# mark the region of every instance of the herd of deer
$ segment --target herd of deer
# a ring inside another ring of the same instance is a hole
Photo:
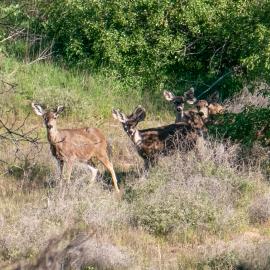
[[[172,93],[168,91],[164,91],[164,95],[165,99],[174,105],[176,112],[176,118],[175,123],[161,127],[145,129],[137,129],[137,124],[145,119],[146,113],[144,107],[138,106],[131,115],[127,116],[118,109],[113,109],[112,113],[114,118],[118,120],[123,126],[124,130],[134,144],[139,154],[144,160],[146,170],[157,163],[158,156],[163,155],[167,155],[178,149],[181,151],[188,151],[194,148],[199,137],[202,137],[206,130],[205,125],[211,115],[217,114],[223,112],[223,107],[217,103],[209,103],[205,100],[196,100],[193,87],[189,91],[185,92],[183,96],[176,96]],[[52,154],[57,160],[61,173],[61,179],[66,174],[67,180],[69,180],[75,162],[81,162],[87,164],[92,173],[92,180],[94,180],[97,174],[97,169],[93,167],[91,160],[94,157],[101,161],[111,174],[114,186],[117,192],[119,192],[116,175],[112,164],[109,159],[107,142],[105,137],[99,129],[95,128],[61,129],[57,129],[56,120],[60,113],[63,111],[64,107],[60,106],[53,110],[44,110],[41,105],[32,102],[32,107],[37,115],[42,116],[47,130],[47,136],[50,146]],[[185,103],[195,105],[194,109],[184,110]]]

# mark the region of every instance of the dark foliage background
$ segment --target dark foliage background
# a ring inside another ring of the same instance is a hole
[[[93,1],[72,0],[72,1],[63,0],[45,1],[31,1],[11,1],[6,1],[2,6],[2,13],[11,14],[4,19],[10,22],[27,26],[29,32],[45,36],[48,43],[53,42],[54,58],[63,61],[70,66],[82,67],[91,71],[105,69],[110,72],[116,72],[122,80],[142,88],[146,91],[155,92],[162,88],[166,87],[180,92],[192,85],[196,87],[197,94],[201,93],[220,77],[226,75],[222,81],[210,90],[214,91],[218,89],[224,98],[229,96],[241,88],[243,84],[250,80],[259,79],[269,80],[270,58],[270,6],[268,1],[222,0],[213,1],[205,0],[176,1],[168,0],[164,1],[152,0],[126,1],[122,0],[114,1],[101,0]],[[9,50],[18,55],[23,46],[17,44],[15,49],[13,44]],[[33,44],[32,49],[36,49]]]

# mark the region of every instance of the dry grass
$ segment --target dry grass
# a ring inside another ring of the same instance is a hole
[[[97,183],[89,184],[89,173],[84,166],[77,166],[70,184],[66,185],[64,190],[58,184],[56,165],[53,161],[47,145],[33,162],[38,166],[48,168],[44,171],[40,170],[36,177],[23,179],[20,175],[3,175],[0,180],[0,258],[2,263],[21,261],[25,257],[24,269],[37,269],[38,262],[43,260],[49,245],[56,256],[54,270],[66,260],[70,263],[65,269],[82,269],[87,266],[99,269],[172,269],[195,269],[201,265],[212,262],[212,255],[207,259],[198,255],[197,246],[211,242],[211,247],[233,235],[241,235],[242,231],[249,230],[250,211],[252,203],[269,189],[259,171],[251,167],[240,166],[238,146],[214,141],[201,142],[197,149],[184,156],[178,153],[171,157],[162,158],[158,167],[152,168],[148,174],[142,171],[142,163],[121,127],[113,129],[110,123],[103,126],[113,146],[113,160],[119,178],[121,182],[122,198],[118,197],[108,183],[112,180],[107,173],[99,177]],[[67,241],[63,234],[71,228],[79,228],[79,238],[86,235],[90,227],[96,234],[83,244],[75,236]],[[76,261],[74,256],[83,251],[82,260]],[[4,151],[7,160],[12,158],[12,151]],[[224,257],[231,263],[235,262],[229,253]],[[51,239],[56,239],[56,245],[50,246]],[[79,245],[73,249],[69,249],[75,242]],[[55,181],[55,188],[47,184]],[[226,270],[227,265],[222,264]],[[103,167],[99,166],[103,173]]]
[[[254,106],[258,107],[265,108],[269,107],[270,103],[269,97],[264,94],[268,92],[269,91],[269,87],[270,86],[265,83],[258,83],[254,88],[253,92],[249,91],[247,87],[244,88],[239,94],[234,96],[234,97],[229,99],[224,102],[224,106],[226,110],[227,111],[233,113],[240,113],[247,106]]]
[[[264,196],[256,198],[251,204],[249,208],[249,213],[250,221],[253,223],[264,223],[270,220],[270,194],[268,193],[264,195]]]
[[[118,248],[107,240],[103,236],[99,235],[93,230],[89,229],[83,232],[70,230],[59,236],[50,240],[47,246],[36,261],[32,264],[18,263],[11,266],[7,266],[6,269],[11,269],[30,270],[32,269],[49,270],[74,269],[89,269],[89,265],[93,269],[126,269],[132,265],[130,256],[123,250]]]

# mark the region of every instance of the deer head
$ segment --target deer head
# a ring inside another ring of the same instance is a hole
[[[196,99],[194,95],[194,88],[190,88],[190,90],[186,91],[183,96],[175,96],[172,92],[164,90],[163,94],[166,100],[172,103],[173,103],[174,106],[178,114],[180,114],[180,117],[177,117],[177,121],[180,121],[184,116],[184,104],[186,103],[190,104],[194,104],[195,101],[196,103]]]
[[[210,103],[208,107],[209,113],[209,115],[213,115],[220,114],[224,112],[224,107],[221,105],[217,103],[211,103],[211,105]]]
[[[56,108],[52,110],[46,110],[42,108],[42,106],[33,102],[32,104],[31,104],[34,111],[38,116],[42,116],[44,121],[44,123],[47,129],[49,130],[55,127],[56,127],[56,120],[61,113],[63,112],[64,108],[63,106],[59,106]]]
[[[205,122],[204,124],[203,115],[205,115],[201,112],[197,112],[192,110],[190,110],[186,112],[185,113],[186,122],[193,128],[196,129],[203,129]]]
[[[218,114],[223,113],[224,109],[223,106],[217,103],[210,103],[210,104],[205,100],[199,100],[196,104],[196,106],[199,112],[203,114],[202,118],[205,120],[206,120],[210,117],[209,116]]]
[[[118,109],[113,109],[112,112],[113,117],[117,120],[123,124],[124,128],[128,130],[131,128],[135,128],[139,122],[143,121],[145,119],[146,115],[145,109],[141,106],[139,106],[141,105],[137,106],[133,112],[133,113],[128,116],[127,116],[122,112]]]
[[[205,100],[200,100],[196,103],[196,107],[199,113],[201,113],[202,117],[204,120],[208,118],[209,116],[208,106],[209,106],[208,102]]]
[[[131,139],[136,145],[140,145],[141,139],[138,129],[136,128],[137,124],[145,119],[146,115],[145,109],[141,106],[140,105],[135,108],[135,109],[131,115],[127,116],[119,110],[117,109],[113,109],[112,112],[114,118],[120,122],[121,122],[125,131]]]

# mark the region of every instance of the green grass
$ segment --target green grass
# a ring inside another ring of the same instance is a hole
[[[5,80],[16,84],[15,95],[12,102],[18,109],[28,113],[31,109],[29,105],[33,101],[39,102],[49,107],[53,107],[59,105],[64,105],[66,108],[66,114],[80,120],[84,120],[88,118],[100,119],[111,118],[111,108],[120,108],[125,112],[130,113],[138,104],[145,105],[151,115],[157,107],[157,103],[162,104],[163,100],[162,95],[159,101],[150,101],[150,97],[142,96],[140,89],[135,89],[129,87],[119,80],[116,76],[103,73],[93,74],[76,70],[67,70],[63,67],[50,63],[42,63],[26,64],[11,58],[4,58],[0,64],[1,74]],[[157,114],[160,115],[162,112],[158,110]]]

